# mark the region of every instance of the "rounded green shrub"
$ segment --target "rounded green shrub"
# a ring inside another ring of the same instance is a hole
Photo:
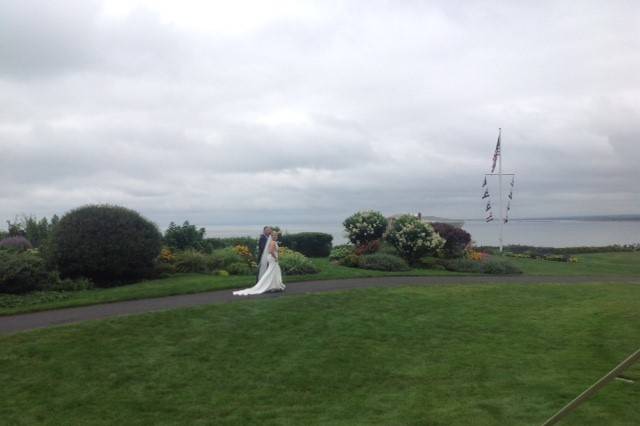
[[[319,269],[305,256],[301,253],[285,248],[280,248],[279,255],[279,263],[283,274],[292,275],[299,275],[314,274],[319,272]]]
[[[18,294],[25,293],[45,288],[50,280],[50,275],[47,271],[45,261],[39,256],[33,253],[4,250],[0,250],[0,293],[7,293]]]
[[[187,250],[176,252],[174,265],[177,272],[190,273],[205,273],[211,270],[210,264],[210,260],[207,255],[196,250]]]
[[[121,284],[145,277],[153,269],[154,261],[160,252],[162,238],[157,226],[134,211],[123,207],[108,205],[88,205],[71,211],[63,216],[53,231],[50,255],[63,277],[88,277],[100,286],[109,286]]]
[[[330,261],[334,261],[339,262],[346,257],[355,254],[355,246],[348,244],[336,246],[331,250],[329,257]]]
[[[325,257],[329,256],[332,248],[332,244],[333,236],[327,233],[313,232],[301,232],[303,233],[286,234],[282,235],[281,240],[282,245],[291,249],[299,252],[309,257]]]
[[[403,271],[409,269],[408,265],[404,259],[394,255],[376,253],[360,256],[359,268],[383,271]]]
[[[244,262],[237,262],[231,264],[227,266],[226,270],[229,274],[234,275],[251,275],[255,274],[251,267]]]

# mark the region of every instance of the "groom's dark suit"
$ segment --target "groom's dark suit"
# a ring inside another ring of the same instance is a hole
[[[257,260],[258,269],[257,278],[259,277],[259,267],[261,262],[261,258],[263,254],[268,238],[264,233],[260,235],[258,247]]]

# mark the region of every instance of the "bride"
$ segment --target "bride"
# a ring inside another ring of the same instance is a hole
[[[280,267],[278,263],[278,234],[274,231],[269,237],[262,254],[259,272],[259,280],[253,287],[246,289],[233,292],[234,295],[252,295],[259,294],[271,291],[280,291],[286,289],[282,281],[282,275]]]

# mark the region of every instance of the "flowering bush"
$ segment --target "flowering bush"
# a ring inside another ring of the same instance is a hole
[[[398,251],[401,256],[411,264],[414,264],[420,257],[435,254],[445,244],[445,240],[436,233],[432,226],[411,215],[403,215],[396,219],[393,223],[387,235],[387,239]]]
[[[388,225],[388,221],[380,212],[372,211],[367,211],[363,212],[359,212],[347,218],[343,223],[348,237],[351,242],[357,246],[361,246],[380,239],[386,230]]]
[[[467,253],[467,258],[473,261],[483,261],[488,258],[489,255],[486,253],[474,250],[469,250]]]
[[[31,243],[25,237],[21,236],[11,236],[0,240],[0,248],[6,248],[21,251],[28,250],[33,248]]]
[[[176,260],[176,258],[170,248],[164,247],[161,251],[158,260],[162,263],[173,264]]]

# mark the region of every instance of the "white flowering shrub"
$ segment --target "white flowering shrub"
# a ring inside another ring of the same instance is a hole
[[[388,221],[380,212],[374,211],[366,211],[362,212],[358,212],[346,219],[343,223],[349,240],[356,246],[363,246],[381,238],[387,229]]]
[[[444,246],[445,240],[434,230],[432,226],[411,215],[404,215],[394,220],[386,237],[387,241],[393,245],[404,259],[413,264],[420,258],[427,255],[433,255]]]

